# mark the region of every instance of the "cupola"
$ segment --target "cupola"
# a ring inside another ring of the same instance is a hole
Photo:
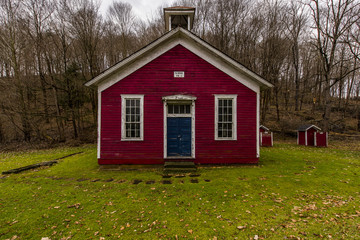
[[[170,31],[175,28],[179,26],[190,31],[192,29],[195,12],[195,8],[189,7],[175,6],[177,7],[173,7],[165,8],[164,9],[165,27],[167,31]]]

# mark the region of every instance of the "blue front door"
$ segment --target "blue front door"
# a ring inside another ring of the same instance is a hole
[[[168,117],[167,120],[167,156],[172,157],[179,156],[177,157],[186,156],[191,156],[191,117]]]

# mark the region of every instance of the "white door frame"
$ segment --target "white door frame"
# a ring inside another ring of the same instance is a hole
[[[197,98],[193,96],[185,95],[170,95],[172,96],[167,96],[162,98],[163,102],[163,123],[164,127],[163,131],[164,135],[164,159],[194,159],[195,157],[195,101]],[[167,155],[167,118],[169,117],[191,117],[191,156],[169,157]],[[179,103],[190,104],[191,108],[190,111],[192,112],[189,114],[180,114],[178,115],[168,114],[168,103]]]

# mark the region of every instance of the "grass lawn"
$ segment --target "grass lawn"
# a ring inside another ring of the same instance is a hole
[[[96,146],[90,146],[17,153],[0,154],[0,172],[29,164],[50,160],[83,150],[83,153],[61,160],[59,164],[49,167],[8,176],[0,180],[0,239],[36,239],[47,237],[54,239],[221,239],[360,239],[360,151],[351,150],[340,147],[323,148],[303,147],[290,144],[279,144],[271,148],[261,148],[261,160],[259,166],[240,166],[200,167],[198,177],[172,177],[164,180],[161,169],[147,169],[132,171],[99,171],[96,159]],[[162,184],[169,180],[172,184]]]

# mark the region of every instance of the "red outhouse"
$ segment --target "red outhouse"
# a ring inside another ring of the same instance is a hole
[[[260,90],[273,86],[261,77],[190,32],[195,11],[195,8],[176,7],[164,9],[167,33],[86,83],[87,86],[96,86],[98,91],[98,164],[162,164],[166,161],[192,161],[199,164],[246,163],[257,163],[259,158],[259,122]]]
[[[321,130],[320,128],[314,125],[313,125],[307,124],[309,125],[303,125],[298,128],[297,141],[298,145],[315,146],[315,136],[317,132]]]
[[[261,135],[259,136],[260,142],[260,146],[268,147],[272,147],[273,145],[273,133],[266,127],[262,125],[260,125],[259,134]]]

